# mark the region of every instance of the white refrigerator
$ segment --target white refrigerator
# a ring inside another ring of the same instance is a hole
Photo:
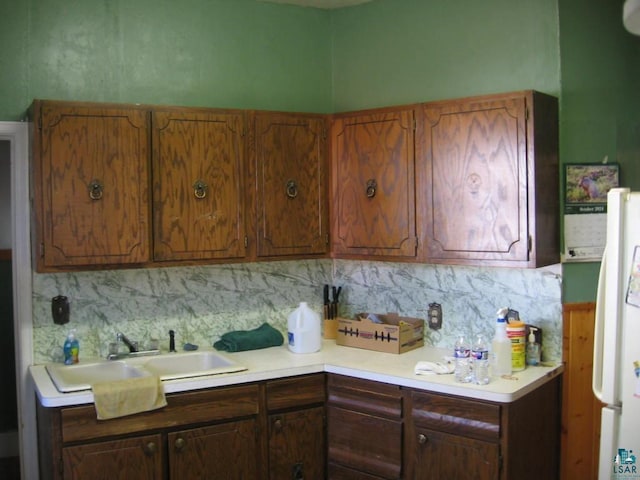
[[[599,276],[594,344],[593,391],[597,398],[605,404],[602,410],[600,452],[599,459],[599,479],[640,479],[640,192],[632,192],[624,187],[609,190],[607,202],[607,221],[606,244]]]

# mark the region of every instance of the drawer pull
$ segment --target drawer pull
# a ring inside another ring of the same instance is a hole
[[[205,198],[207,194],[208,186],[205,182],[201,180],[197,180],[194,184],[193,186],[194,190],[194,196],[198,199],[203,199]]]
[[[375,179],[371,179],[367,181],[366,188],[366,196],[369,198],[373,198],[376,194],[377,187],[377,183]]]
[[[175,450],[179,452],[183,450],[186,444],[186,441],[182,438],[180,437],[176,439],[174,446],[175,446]]]
[[[143,449],[145,454],[148,456],[152,456],[156,453],[157,447],[155,443],[154,442],[150,442],[145,445]]]
[[[277,418],[274,422],[274,429],[279,432],[280,431],[281,431],[283,427],[281,418]]]
[[[295,180],[289,180],[286,185],[286,194],[288,198],[294,199],[297,197],[298,193],[298,186]]]
[[[104,189],[104,186],[99,180],[95,179],[90,182],[88,187],[89,191],[89,195],[92,200],[98,200],[102,198]]]
[[[428,440],[427,436],[423,434],[419,434],[418,437],[418,443],[422,445],[426,444]]]

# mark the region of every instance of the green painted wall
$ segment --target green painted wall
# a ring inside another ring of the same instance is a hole
[[[377,106],[382,106],[524,89],[534,89],[556,95],[560,93],[560,70],[557,0],[485,0],[480,2],[471,0],[376,0],[362,6],[336,11],[332,17],[334,46],[333,67],[333,93],[335,110],[342,111]]]
[[[640,190],[640,89],[637,82],[640,77],[640,37],[632,35],[625,30],[622,23],[622,0],[609,1],[595,0],[560,0],[559,4],[562,86],[560,128],[561,138],[560,155],[563,163],[586,162],[601,162],[606,156],[610,162],[618,162],[620,166],[621,185]],[[564,284],[563,298],[565,302],[594,301],[600,262],[563,264]]]
[[[0,26],[0,120],[19,120],[33,98],[127,102],[180,105],[272,109],[326,112],[331,110],[331,52],[329,11],[272,4],[246,0],[39,0],[35,1],[4,1]]]

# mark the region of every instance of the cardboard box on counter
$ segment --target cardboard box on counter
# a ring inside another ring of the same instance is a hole
[[[377,323],[367,319],[368,313],[356,314],[355,319],[338,318],[338,326],[336,340],[336,344],[347,346],[397,354],[409,351],[424,346],[424,320],[410,317],[402,317],[396,314],[373,314],[383,323]]]

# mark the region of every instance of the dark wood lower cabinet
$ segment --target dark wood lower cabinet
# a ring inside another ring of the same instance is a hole
[[[552,480],[558,478],[559,469],[560,407],[560,377],[556,377],[511,403],[501,403],[470,399],[331,374],[328,379],[328,478],[332,480],[368,480],[391,479],[436,480],[459,478],[483,480]]]
[[[330,375],[328,381],[328,456],[330,479],[356,478],[361,479],[402,479],[403,414],[401,389],[397,386],[337,375]]]
[[[267,479],[272,480],[325,479],[325,375],[321,373],[278,380],[167,395],[168,405],[162,409],[99,422],[93,405],[47,408],[38,404],[38,442],[41,480],[74,480],[180,480],[205,479],[246,480]]]
[[[254,419],[223,423],[218,425],[169,433],[167,445],[168,449],[170,479],[212,479],[216,478],[232,480],[238,480],[258,478],[258,464],[256,460],[258,452],[258,444],[256,423]]]
[[[325,443],[324,438],[324,406],[271,415],[269,419],[269,480],[289,480],[320,479],[324,478]]]
[[[433,480],[461,478],[472,478],[478,480],[495,480],[499,478],[499,453],[500,449],[498,443],[492,443],[417,427],[415,431],[418,439],[415,443],[414,453],[412,461],[415,466],[415,473],[412,478],[416,480]]]
[[[325,374],[314,374],[268,381],[265,386],[266,408],[268,416],[268,471],[264,476],[270,480],[287,480],[322,479],[326,477],[325,468],[326,461],[325,406],[326,395]]]
[[[104,479],[135,480],[155,480],[163,477],[163,459],[162,438],[160,434],[130,438],[62,448],[63,468],[63,478],[77,480],[89,479],[94,480]]]
[[[435,393],[340,375],[322,373],[169,395],[167,408],[106,421],[96,421],[94,406],[47,408],[38,405],[40,475],[42,479],[139,480],[216,479],[323,480],[370,480],[471,478],[481,480],[553,480],[559,477],[560,401],[560,375],[510,403],[491,402]]]

